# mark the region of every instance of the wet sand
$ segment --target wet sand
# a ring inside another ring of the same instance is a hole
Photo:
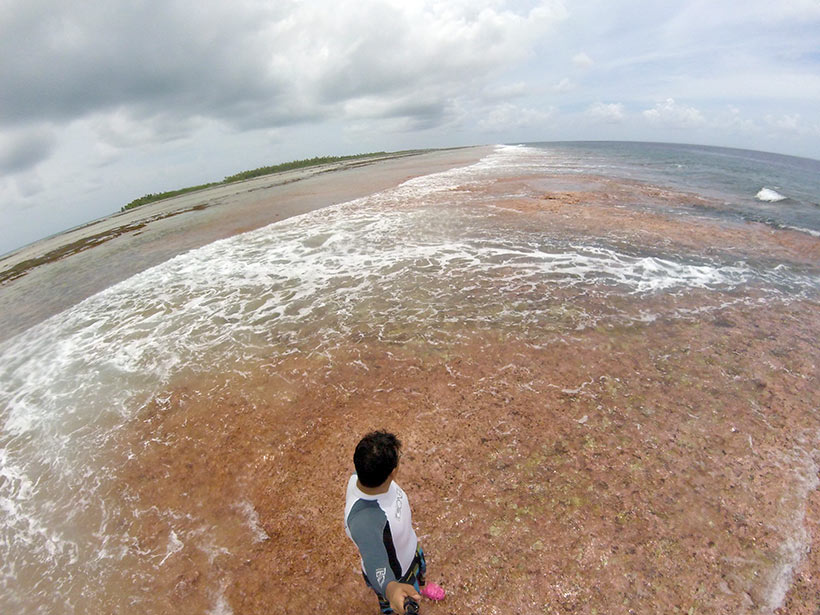
[[[396,430],[406,443],[399,482],[410,495],[417,527],[428,554],[431,576],[450,591],[445,604],[424,606],[428,612],[555,613],[656,612],[767,613],[787,589],[785,613],[814,614],[820,589],[815,547],[806,561],[799,528],[816,528],[820,520],[811,450],[819,437],[816,354],[817,322],[807,324],[801,316],[817,305],[794,304],[784,311],[728,309],[705,322],[666,322],[623,329],[590,330],[534,349],[524,340],[477,337],[441,353],[406,344],[357,343],[330,357],[297,358],[275,367],[259,365],[244,374],[187,382],[146,410],[125,440],[142,442],[139,455],[126,462],[121,488],[149,512],[132,522],[142,550],[165,558],[172,530],[185,546],[169,557],[145,592],[161,597],[149,612],[203,613],[217,601],[211,588],[224,586],[224,596],[234,613],[296,613],[336,605],[341,612],[374,612],[375,601],[361,583],[355,551],[342,530],[343,488],[357,436],[375,427]],[[213,530],[215,552],[204,552],[196,535]],[[176,510],[176,519],[159,512]]]
[[[393,154],[378,158],[346,161],[280,173],[210,188],[128,210],[30,245],[0,258],[0,342],[110,286],[186,251],[296,215],[384,190],[411,178],[473,163],[489,152],[491,148],[475,147],[432,151],[415,154]]]
[[[132,555],[146,567],[140,613],[230,613],[376,612],[376,601],[361,580],[356,552],[342,528],[344,490],[356,441],[368,430],[385,427],[398,433],[405,445],[399,482],[409,495],[418,532],[428,556],[429,576],[449,590],[446,602],[421,605],[427,613],[730,613],[815,615],[820,600],[818,442],[820,306],[815,299],[761,300],[752,288],[739,295],[693,290],[683,294],[617,300],[660,315],[645,322],[601,321],[576,330],[572,311],[600,312],[606,300],[564,289],[548,322],[537,335],[464,327],[455,341],[431,344],[424,332],[395,327],[372,336],[354,335],[326,354],[299,350],[284,358],[221,366],[211,374],[181,377],[120,432],[115,462],[122,468],[111,495],[132,502],[133,516],[119,521],[137,538]],[[528,182],[497,187],[499,192],[531,192],[530,196],[491,203],[495,211],[556,233],[601,236],[649,246],[751,257],[776,251],[781,260],[818,266],[818,240],[753,224],[740,227],[611,205],[607,195],[616,189],[637,199],[645,187],[588,178],[586,190],[554,189]],[[689,200],[670,192],[659,197],[694,206]],[[123,579],[123,593],[134,589]]]

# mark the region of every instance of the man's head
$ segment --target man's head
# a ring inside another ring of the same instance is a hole
[[[365,487],[374,488],[383,484],[398,465],[401,443],[395,435],[384,431],[374,431],[364,436],[357,446],[354,455],[354,462],[359,482]]]

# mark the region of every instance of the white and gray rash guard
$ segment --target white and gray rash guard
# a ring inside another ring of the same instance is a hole
[[[349,480],[347,488],[345,514],[345,531],[358,547],[362,561],[362,569],[370,583],[377,592],[383,595],[388,584],[392,581],[397,581],[408,572],[416,555],[417,537],[413,529],[409,502],[405,493],[395,482],[391,482],[387,492],[377,495],[369,495],[362,492],[357,486],[357,475],[353,474]]]

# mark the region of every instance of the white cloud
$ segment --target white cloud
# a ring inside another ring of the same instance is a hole
[[[589,68],[595,64],[594,60],[590,56],[584,52],[581,52],[573,56],[572,61],[576,67],[584,69]]]
[[[492,85],[484,88],[482,95],[485,100],[507,100],[513,98],[518,98],[531,93],[532,87],[527,82],[519,81],[514,83],[499,85]]]
[[[553,86],[553,91],[560,93],[566,93],[576,89],[578,85],[573,81],[565,77]]]
[[[728,116],[722,117],[719,121],[721,126],[730,128],[745,133],[754,131],[757,127],[754,121],[744,116],[740,109],[729,104],[727,111],[728,111]]]
[[[620,103],[609,103],[597,102],[592,105],[586,110],[585,115],[593,121],[611,123],[621,123],[625,118],[624,109],[624,105]]]
[[[528,56],[535,42],[544,36],[563,15],[560,5],[551,1],[539,2],[530,8],[516,11],[503,2],[488,0],[465,2],[347,0],[340,2],[291,3],[286,19],[278,20],[268,27],[270,38],[276,41],[271,57],[269,70],[297,93],[301,101],[299,108],[312,108],[318,115],[327,117],[351,110],[360,117],[363,102],[372,103],[381,98],[382,116],[391,112],[400,117],[412,112],[413,105],[391,103],[414,98],[421,89],[424,93],[423,118],[430,118],[436,113],[442,115],[452,99],[470,90],[481,91],[493,74]]]
[[[643,116],[652,123],[677,128],[689,128],[705,125],[705,119],[699,110],[693,107],[677,103],[673,98],[667,98],[665,101],[657,103],[654,108],[643,111]]]
[[[801,138],[814,139],[820,138],[820,121],[808,119],[797,113],[791,114],[768,114],[762,119],[767,127],[774,130],[775,134],[784,135]]]
[[[480,128],[488,132],[495,132],[506,131],[526,127],[540,127],[546,124],[555,113],[555,108],[539,109],[527,108],[508,103],[494,107],[479,120],[478,124]]]
[[[799,114],[786,114],[777,116],[768,115],[764,118],[770,126],[780,130],[792,133],[798,133],[802,132],[801,119]]]

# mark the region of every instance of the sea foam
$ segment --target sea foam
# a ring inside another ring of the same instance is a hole
[[[756,195],[757,199],[764,202],[778,202],[786,199],[787,197],[783,195],[772,189],[764,187],[760,189]]]

